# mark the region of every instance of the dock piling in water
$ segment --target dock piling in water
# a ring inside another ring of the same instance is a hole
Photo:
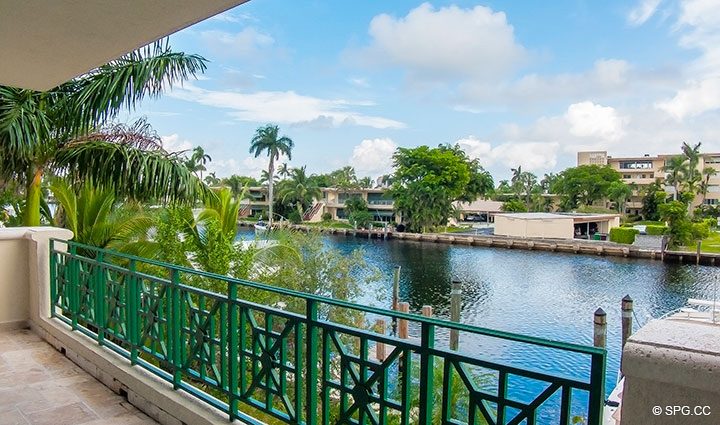
[[[385,360],[386,356],[386,347],[385,343],[381,342],[377,342],[376,347],[376,359],[381,362]],[[382,335],[385,335],[386,329],[386,324],[384,319],[378,319],[376,322],[376,332]]]
[[[606,347],[607,333],[607,319],[605,311],[601,308],[598,308],[594,314],[594,328],[593,343],[595,347],[604,348]]]
[[[408,321],[405,319],[398,319],[398,337],[402,339],[407,339],[409,335],[408,328]],[[398,305],[398,311],[405,313],[409,313],[409,302],[400,302]]]
[[[462,290],[460,281],[456,279],[452,279],[450,319],[455,322],[460,322],[461,308],[461,294]],[[456,329],[451,329],[449,344],[451,350],[457,350],[459,345],[459,331]]]

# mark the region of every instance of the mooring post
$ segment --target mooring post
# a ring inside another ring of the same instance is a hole
[[[661,261],[663,261],[664,263],[665,252],[667,245],[668,241],[667,239],[667,235],[663,235],[661,238]]]
[[[432,313],[433,311],[432,306],[428,305],[423,305],[423,306],[421,309],[421,314],[426,317],[432,317]]]
[[[454,322],[460,322],[461,310],[461,296],[462,290],[461,283],[458,279],[453,279],[451,289],[451,302],[450,319]],[[459,346],[459,331],[456,329],[451,329],[449,344],[451,350],[457,350]]]
[[[607,331],[607,320],[605,311],[601,308],[598,308],[594,314],[594,329],[593,342],[595,347],[604,348],[606,347]]]
[[[401,266],[398,265],[394,267],[393,278],[392,306],[392,310],[397,311],[399,302],[399,290],[400,274]],[[393,317],[392,322],[392,331],[393,335],[397,335],[397,319]]]
[[[696,265],[698,265],[700,264],[701,252],[701,243],[703,243],[699,240],[697,241],[696,256]]]
[[[408,321],[405,319],[398,319],[398,334],[399,338],[403,339],[407,339],[409,335],[408,330]],[[398,305],[398,310],[403,313],[409,313],[409,302],[400,302]]]
[[[385,343],[381,342],[376,342],[376,359],[380,361],[384,361],[386,357],[386,347]],[[384,336],[386,331],[386,324],[384,319],[378,319],[376,322],[376,332]]]

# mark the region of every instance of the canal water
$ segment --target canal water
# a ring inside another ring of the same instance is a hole
[[[688,298],[714,299],[719,296],[720,267],[671,264],[658,261],[494,248],[476,247],[401,240],[370,240],[348,236],[326,236],[327,244],[346,253],[361,248],[368,263],[380,269],[383,279],[364,286],[364,292],[355,300],[367,305],[390,308],[392,299],[392,272],[396,265],[401,266],[400,299],[410,303],[411,312],[419,312],[423,305],[431,305],[435,316],[449,318],[451,279],[456,278],[462,281],[462,323],[560,341],[592,345],[593,313],[599,306],[606,311],[608,325],[607,394],[614,387],[620,363],[621,325],[620,305],[622,297],[628,294],[634,299],[636,329],[652,317],[658,317],[683,305]],[[498,361],[568,376],[585,376],[589,369],[589,358],[534,347],[518,346],[489,338],[466,340],[461,337],[461,349]],[[537,386],[529,385],[527,397],[537,393]],[[252,232],[241,230],[242,238],[253,238]]]

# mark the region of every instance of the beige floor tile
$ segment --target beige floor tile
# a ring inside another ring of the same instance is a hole
[[[7,425],[25,425],[29,423],[24,417],[21,412],[17,409],[13,409],[4,412],[0,410],[0,424]]]
[[[93,412],[83,403],[76,403],[68,405],[44,410],[32,413],[27,416],[31,424],[36,425],[75,425],[84,423],[98,419],[98,416]]]

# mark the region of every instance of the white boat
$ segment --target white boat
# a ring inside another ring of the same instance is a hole
[[[258,221],[258,222],[254,224],[255,233],[257,234],[261,234],[267,232],[268,228],[268,225],[262,221]]]

